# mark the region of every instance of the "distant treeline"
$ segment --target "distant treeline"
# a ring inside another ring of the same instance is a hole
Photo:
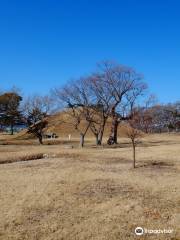
[[[134,69],[109,61],[105,61],[98,64],[97,70],[88,76],[77,79],[69,82],[63,86],[51,90],[49,95],[43,96],[30,96],[23,99],[22,94],[14,90],[0,93],[0,126],[1,130],[6,127],[10,128],[12,135],[14,132],[14,128],[18,125],[27,126],[29,133],[33,133],[39,140],[42,144],[43,129],[48,125],[48,120],[47,116],[56,112],[64,111],[71,117],[73,126],[80,133],[80,143],[83,147],[86,134],[90,128],[95,137],[97,145],[101,145],[105,126],[108,118],[112,121],[109,137],[107,141],[108,144],[117,144],[117,130],[120,123],[125,122],[146,133],[180,131],[180,100],[174,103],[164,104],[159,104],[151,94],[148,98],[147,89],[147,85],[144,81],[143,75],[138,73]],[[85,123],[82,130],[82,121]]]

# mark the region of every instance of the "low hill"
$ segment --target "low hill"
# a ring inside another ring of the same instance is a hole
[[[80,137],[79,136],[79,132],[74,128],[73,123],[72,125],[73,120],[68,114],[63,112],[58,112],[60,113],[57,113],[48,117],[47,119],[48,121],[48,125],[46,129],[45,128],[45,133],[54,133],[59,137],[66,138],[70,134],[72,138]],[[27,139],[32,138],[32,135],[27,134],[27,133],[26,129],[14,135],[14,138],[19,139]],[[111,125],[111,119],[110,117],[107,121],[105,128],[104,135],[104,137],[108,137],[110,133]],[[126,127],[125,124],[120,124],[118,130],[118,135],[120,136],[124,136],[124,131]],[[80,128],[83,129],[86,127],[86,121],[82,121],[81,125],[80,123]],[[87,137],[92,137],[94,136],[90,129],[89,129],[87,133]]]

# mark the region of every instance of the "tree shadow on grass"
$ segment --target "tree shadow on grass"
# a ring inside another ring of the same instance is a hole
[[[153,161],[149,162],[145,162],[136,166],[136,168],[140,168],[151,169],[165,169],[163,170],[168,169],[172,169],[174,166],[174,164],[169,162],[159,161]]]

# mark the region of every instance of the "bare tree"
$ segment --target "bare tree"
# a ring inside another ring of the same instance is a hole
[[[142,95],[144,91],[147,87],[143,80],[143,76],[137,73],[134,69],[114,63],[106,61],[99,64],[99,70],[96,75],[102,83],[103,85],[103,89],[110,98],[109,106],[110,108],[110,115],[112,119],[111,132],[108,140],[108,144],[112,144],[117,143],[117,131],[119,123],[123,120],[128,120],[131,116],[131,112],[126,112],[126,116],[122,116],[122,111],[127,108],[127,106],[130,102],[127,96],[133,96],[131,104],[134,104],[135,100],[141,95]]]
[[[85,137],[90,126],[91,122],[84,119],[84,116],[87,114],[85,109],[81,107],[77,108],[75,108],[71,106],[68,113],[71,117],[71,122],[76,130],[79,132],[80,137],[80,141],[79,145],[80,147],[84,147],[84,145]]]
[[[70,119],[71,123],[78,132],[79,132],[80,136],[80,146],[83,147],[84,145],[85,136],[86,136],[88,130],[93,122],[95,123],[94,118],[95,113],[94,108],[92,104],[92,97],[87,84],[86,80],[82,78],[76,81],[73,81],[70,83],[61,88],[57,88],[53,90],[53,93],[63,106],[64,106],[66,114],[68,114]]]
[[[38,95],[33,95],[28,97],[24,100],[24,101],[22,105],[22,111],[23,111],[25,116],[28,116],[29,113],[31,113],[36,110],[46,115],[50,114],[53,110],[53,102],[54,104],[52,97],[51,97],[47,95],[42,96]],[[38,116],[34,116],[33,122],[35,122],[39,120],[39,116],[37,115]]]
[[[141,138],[143,136],[141,131],[136,128],[137,121],[138,121],[137,117],[136,115],[136,119],[130,120],[128,122],[128,126],[126,127],[125,134],[131,141],[132,145],[133,153],[133,168],[137,167],[136,166],[136,147],[138,143],[140,137]]]
[[[40,144],[43,144],[43,132],[44,128],[48,125],[48,121],[44,119],[42,119],[38,121],[33,124],[31,124],[29,125],[27,133],[32,134],[36,137],[38,138]]]
[[[139,122],[139,128],[146,132],[147,133],[152,132],[156,132],[161,133],[162,131],[166,132],[166,131],[170,132],[171,131],[178,131],[178,123],[180,120],[180,108],[178,102],[177,103],[162,105],[163,104],[158,104],[152,105],[155,103],[148,105],[150,104],[145,104],[145,106],[142,106],[138,108],[138,113],[140,121]]]
[[[28,130],[27,133],[32,134],[36,137],[38,138],[40,144],[43,144],[43,140],[42,142],[43,136],[43,131],[48,124],[47,118],[46,117],[50,114],[52,107],[52,100],[49,96],[45,96],[33,95],[35,96],[31,96],[26,99],[22,107],[26,121],[28,126]]]
[[[110,115],[111,107],[111,101],[112,97],[107,90],[107,89],[101,77],[100,78],[98,74],[93,74],[87,79],[86,83],[89,88],[91,92],[92,98],[93,100],[91,104],[91,108],[94,112],[94,118],[90,126],[91,130],[95,136],[96,140],[96,145],[101,145],[102,143],[103,136],[105,127],[107,120]]]
[[[148,133],[152,132],[154,120],[155,118],[153,111],[153,107],[157,104],[157,97],[154,95],[152,94],[146,98],[143,105],[137,109],[136,113],[138,114],[139,121],[139,126],[137,127],[146,133]]]
[[[142,80],[142,76],[134,71],[133,69],[117,64],[106,61],[100,64],[97,72],[86,78],[82,78],[77,81],[73,81],[62,89],[55,89],[54,93],[67,107],[73,110],[76,108],[76,114],[74,114],[74,118],[78,119],[77,122],[81,121],[79,120],[80,116],[87,121],[88,130],[90,128],[96,139],[96,144],[101,144],[103,136],[105,125],[109,117],[113,118],[112,119],[111,132],[108,142],[110,144],[117,143],[117,131],[119,123],[123,120],[130,119],[132,107],[138,97],[142,94],[146,87]],[[126,110],[126,115],[122,114],[122,110]],[[77,117],[77,109],[78,107],[80,112]],[[131,104],[131,108],[129,110],[127,106],[129,104]],[[82,137],[85,134],[81,133]],[[129,111],[127,114],[127,110]]]

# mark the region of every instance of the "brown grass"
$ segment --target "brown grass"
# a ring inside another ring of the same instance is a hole
[[[4,145],[0,145],[0,161],[8,159],[7,164],[0,165],[0,239],[5,240],[9,239],[16,240],[75,240],[91,239],[95,240],[156,239],[174,240],[180,239],[179,230],[179,218],[180,192],[178,191],[180,184],[179,174],[180,146],[180,136],[171,134],[145,136],[137,149],[137,169],[132,169],[132,153],[128,139],[119,139],[119,147],[114,149],[105,147],[95,148],[90,147],[91,138],[84,149],[72,148],[64,148],[68,144],[52,145]],[[145,235],[137,238],[134,233],[136,225],[150,229],[173,229],[173,234]],[[34,156],[39,154],[48,157],[34,161],[8,163],[9,159],[20,159],[26,156]]]

